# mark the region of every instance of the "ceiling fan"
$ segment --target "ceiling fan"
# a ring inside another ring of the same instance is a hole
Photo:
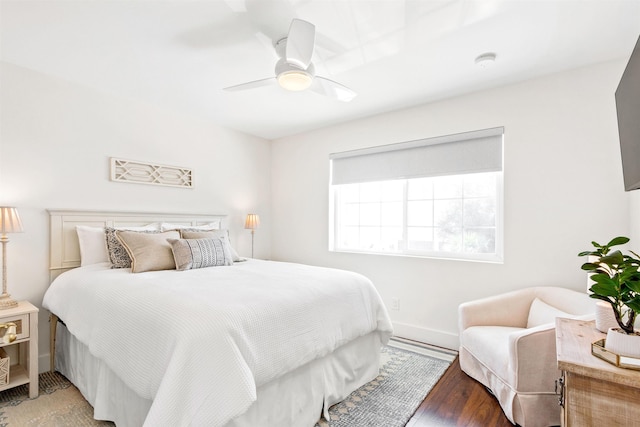
[[[311,61],[314,49],[315,39],[315,26],[307,21],[297,19],[293,19],[287,36],[276,41],[274,45],[276,52],[280,58],[277,62],[275,68],[275,77],[271,77],[227,87],[223,90],[232,91],[241,91],[269,85],[276,83],[285,89],[293,91],[300,91],[308,89],[319,94],[331,97],[344,102],[349,102],[357,95],[354,91],[343,85],[329,79],[315,75],[315,69]]]

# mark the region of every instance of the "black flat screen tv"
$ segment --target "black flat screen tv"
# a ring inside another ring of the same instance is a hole
[[[639,37],[622,77],[615,94],[619,136],[622,160],[624,182],[625,190],[628,191],[640,189],[640,37]]]

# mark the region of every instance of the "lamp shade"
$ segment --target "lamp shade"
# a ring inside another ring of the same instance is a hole
[[[23,230],[22,224],[16,208],[12,207],[0,207],[0,234],[22,232]]]
[[[245,229],[249,229],[254,230],[259,226],[260,222],[259,215],[257,214],[248,214],[245,221]]]

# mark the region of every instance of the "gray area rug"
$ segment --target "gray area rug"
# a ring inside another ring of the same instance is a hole
[[[321,420],[315,427],[402,427],[406,424],[429,392],[451,364],[453,357],[452,353],[427,355],[386,345],[382,350],[380,374],[377,378],[355,391],[343,401],[331,407],[329,411],[330,420]],[[419,347],[414,350],[422,352]]]
[[[315,427],[400,427],[405,425],[427,394],[446,370],[453,359],[452,354],[440,353],[409,346],[398,348],[392,344],[381,349],[381,366],[379,376],[375,379],[354,392],[342,402],[330,408],[330,420],[321,419]],[[51,427],[85,427],[96,426],[105,427],[114,426],[113,423],[93,420],[93,409],[74,386],[62,374],[47,372],[39,375],[40,387],[40,395],[34,399],[28,398],[28,386],[21,386],[0,392],[0,427],[24,427],[28,426]]]

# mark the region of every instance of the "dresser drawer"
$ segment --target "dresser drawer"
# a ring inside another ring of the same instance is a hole
[[[24,314],[20,315],[3,317],[0,320],[0,324],[3,324],[12,322],[16,324],[16,341],[29,338],[29,314]],[[8,329],[3,328],[0,332],[0,344],[3,337],[6,333]]]

